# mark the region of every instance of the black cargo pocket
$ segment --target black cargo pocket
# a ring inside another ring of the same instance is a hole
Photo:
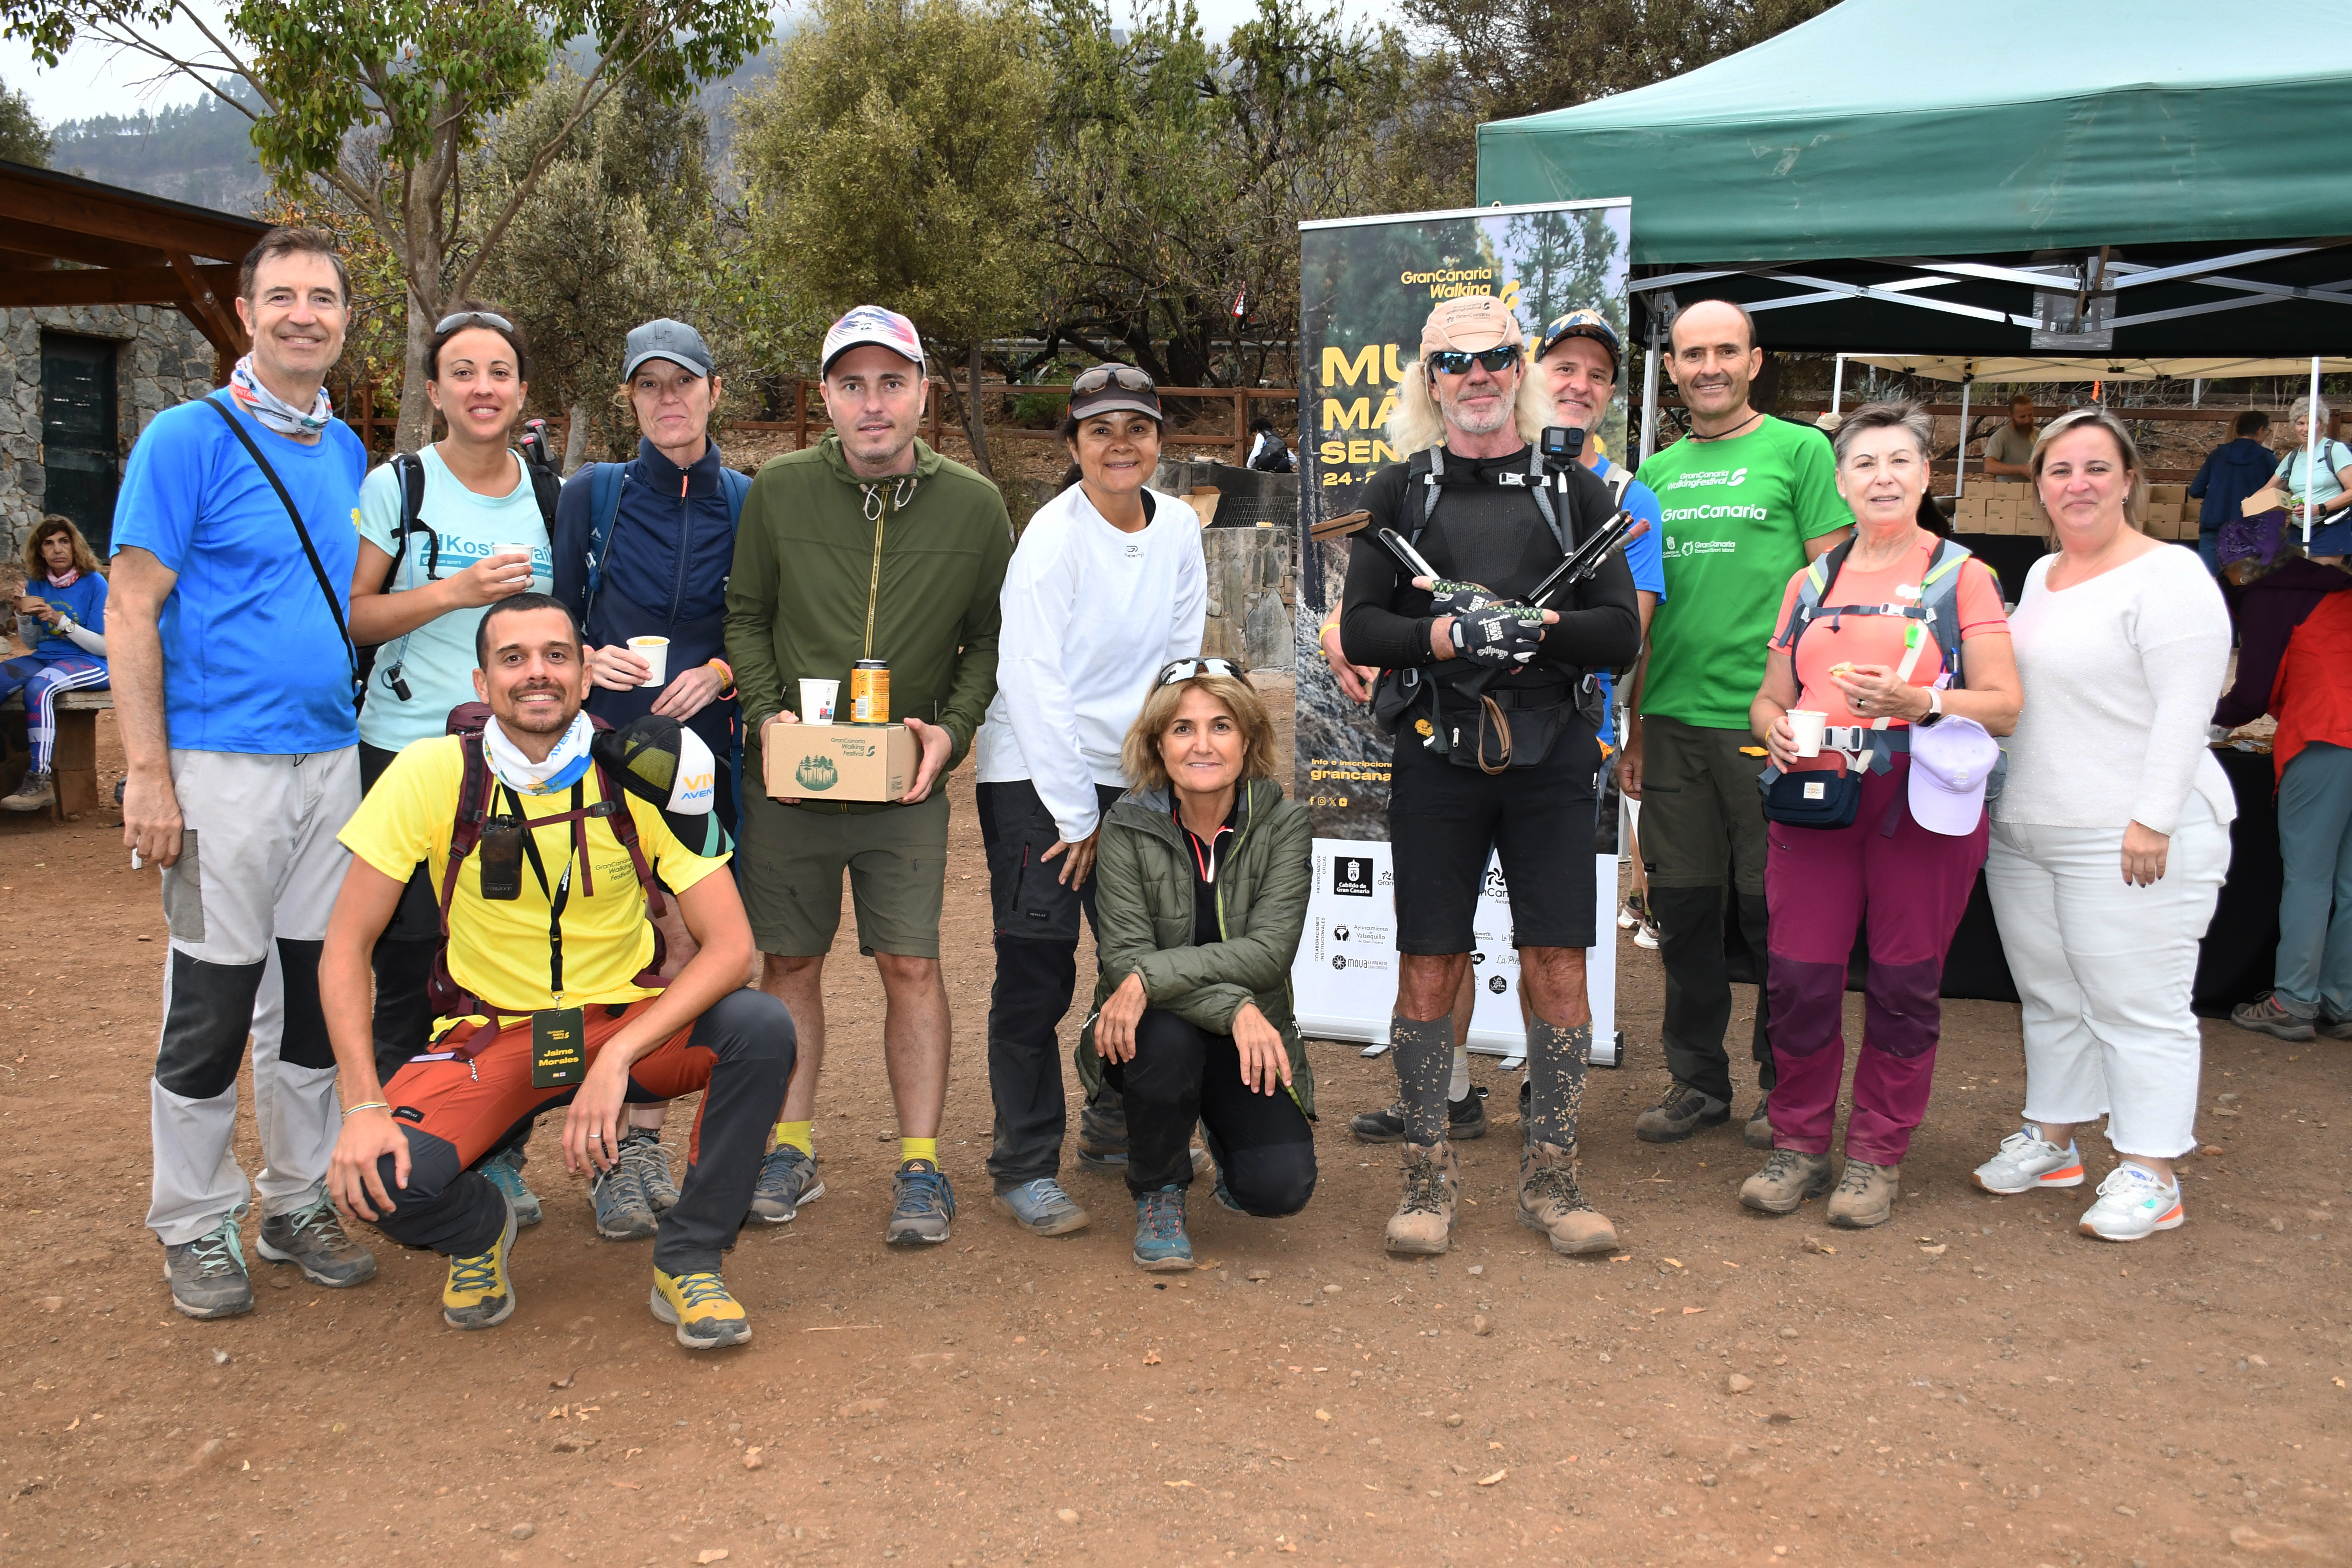
[[[173,941],[201,945],[205,939],[197,829],[184,828],[180,854],[174,865],[161,871],[162,895],[169,935]]]

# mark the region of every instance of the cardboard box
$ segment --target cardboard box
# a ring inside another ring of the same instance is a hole
[[[2152,483],[2147,488],[2148,500],[2151,505],[2165,504],[2177,504],[2188,499],[2186,483]]]
[[[920,746],[903,724],[775,724],[767,731],[762,771],[770,795],[778,798],[885,802],[899,800],[911,785],[920,759]]]

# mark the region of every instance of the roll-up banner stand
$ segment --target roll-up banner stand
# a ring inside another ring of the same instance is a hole
[[[1465,294],[1499,295],[1528,333],[1571,309],[1599,310],[1626,342],[1630,201],[1618,199],[1367,217],[1302,224],[1299,594],[1295,795],[1314,813],[1314,881],[1307,928],[1292,972],[1297,1020],[1303,1034],[1385,1048],[1397,984],[1394,904],[1386,813],[1392,744],[1338,688],[1318,648],[1319,626],[1339,605],[1349,550],[1378,548],[1363,531],[1318,544],[1311,536],[1315,523],[1360,509],[1362,489],[1381,468],[1409,457],[1390,446],[1384,430],[1404,366],[1418,358],[1421,324],[1435,302]],[[1473,972],[1478,993],[1468,1043],[1473,1051],[1517,1058],[1526,1050],[1509,906],[1500,864],[1490,861],[1475,919]],[[1619,1065],[1623,1043],[1614,1019],[1618,817],[1612,756],[1600,800],[1596,861],[1597,943],[1587,963],[1597,1065]],[[1625,452],[1625,408],[1622,395],[1590,439],[1614,458]]]

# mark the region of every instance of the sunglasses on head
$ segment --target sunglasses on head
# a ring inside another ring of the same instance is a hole
[[[1136,367],[1121,364],[1104,364],[1089,368],[1076,375],[1072,384],[1073,394],[1087,395],[1098,392],[1114,383],[1122,389],[1139,392],[1153,392],[1156,385],[1148,374]]]
[[[512,333],[515,330],[512,323],[504,316],[489,311],[467,311],[447,315],[441,319],[435,328],[436,334],[444,334],[472,326],[487,327],[507,333]]]
[[[1223,677],[1238,679],[1244,679],[1244,673],[1239,663],[1222,658],[1204,658],[1173,661],[1162,667],[1155,684],[1161,687],[1181,683],[1202,675]]]
[[[1517,344],[1502,344],[1485,351],[1474,352],[1453,350],[1433,351],[1427,355],[1427,363],[1437,373],[1452,376],[1467,374],[1474,363],[1484,367],[1491,374],[1497,374],[1517,362],[1521,352]]]

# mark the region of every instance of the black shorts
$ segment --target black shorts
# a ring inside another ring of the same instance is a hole
[[[1542,763],[1489,775],[1426,751],[1409,729],[1401,732],[1395,752],[1388,811],[1399,952],[1424,955],[1454,954],[1475,949],[1475,911],[1490,854],[1498,851],[1512,913],[1511,946],[1588,949],[1596,940],[1595,884],[1597,783],[1601,758],[1595,736],[1580,725],[1560,735]]]

